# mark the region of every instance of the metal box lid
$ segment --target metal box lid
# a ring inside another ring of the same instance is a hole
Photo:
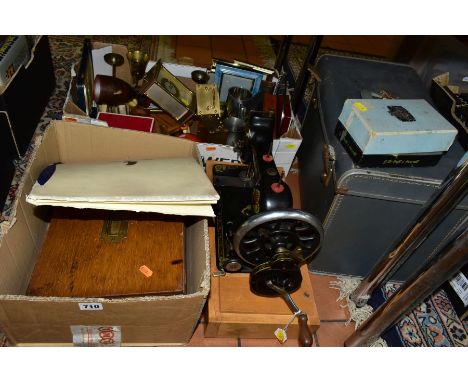
[[[389,154],[393,155],[423,153],[439,153],[447,151],[452,144],[457,134],[457,130],[425,100],[421,99],[346,99],[339,120],[345,128],[344,132],[348,133],[353,139],[364,155],[376,155]]]

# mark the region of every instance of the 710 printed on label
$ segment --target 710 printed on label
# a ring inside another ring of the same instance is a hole
[[[94,311],[99,310],[103,310],[103,307],[101,303],[78,303],[80,310],[90,310]]]

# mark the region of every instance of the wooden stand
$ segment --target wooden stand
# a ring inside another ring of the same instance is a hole
[[[250,291],[249,282],[249,274],[243,273],[228,273],[224,276],[215,277],[213,273],[217,271],[216,262],[216,249],[214,235],[214,229],[210,227],[211,275],[211,288],[207,306],[207,320],[204,337],[253,338],[274,338],[274,331],[278,328],[284,328],[292,316],[292,312],[281,297],[262,297],[255,295]],[[308,315],[308,324],[312,333],[316,332],[320,324],[307,266],[303,266],[301,270],[303,281],[300,289],[291,295],[298,307]],[[298,323],[296,318],[289,326],[287,332],[288,338],[294,340],[298,335]]]

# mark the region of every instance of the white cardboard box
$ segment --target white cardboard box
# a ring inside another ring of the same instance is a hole
[[[285,178],[288,174],[297,152],[302,142],[302,137],[300,133],[299,121],[293,116],[290,128],[288,130],[283,136],[278,139],[273,140],[272,154],[274,158],[277,168],[279,168],[281,174],[281,168],[284,172]]]
[[[99,298],[32,297],[24,295],[35,265],[37,255],[47,232],[48,224],[46,216],[48,207],[35,207],[25,201],[26,197],[41,171],[48,165],[59,161],[65,163],[100,161],[151,159],[161,157],[199,156],[196,145],[190,141],[157,134],[151,134],[135,131],[108,128],[62,121],[53,121],[47,129],[41,142],[31,155],[31,160],[24,174],[23,183],[18,191],[15,218],[9,227],[3,227],[0,244],[0,325],[12,343],[18,345],[71,345],[73,340],[72,331],[85,327],[93,330],[102,326],[114,328],[121,337],[122,345],[184,344],[189,341],[196,326],[209,291],[210,273],[208,228],[206,219],[193,217],[186,225],[186,287],[187,293],[183,295],[105,299]],[[101,307],[95,310],[82,310],[83,304]]]
[[[210,143],[199,143],[197,144],[200,155],[200,160],[203,166],[205,167],[208,160],[216,161],[220,162],[237,163],[241,162],[237,154],[232,146]]]
[[[116,44],[109,44],[97,42],[93,42],[93,66],[95,75],[101,74],[106,75],[111,75],[112,71],[111,66],[105,63],[103,59],[104,54],[109,52],[118,53],[124,57],[124,63],[116,68],[116,76],[130,84],[132,83],[132,78],[130,70],[130,65],[127,58],[127,46]],[[70,85],[63,108],[63,120],[92,124],[104,125],[102,122],[95,119],[92,119],[73,102],[70,92],[75,83],[75,67],[72,67]],[[191,72],[195,70],[206,70],[206,69],[194,66],[169,63],[164,63],[164,66],[174,75],[181,79],[187,87],[194,82],[191,79]],[[149,61],[146,68],[146,72],[157,62]],[[196,90],[193,84],[192,91]],[[183,81],[186,79],[190,81]]]

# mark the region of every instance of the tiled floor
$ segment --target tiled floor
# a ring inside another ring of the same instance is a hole
[[[207,36],[208,35],[196,36],[192,35],[190,36],[171,36],[166,39],[167,43],[173,49],[176,60],[180,62],[191,63],[197,66],[206,67],[211,66],[212,58],[218,58],[228,60],[238,60],[258,65],[264,65],[259,48],[254,36],[239,36],[229,35]]]
[[[210,67],[212,58],[220,58],[228,60],[236,59],[258,65],[263,65],[262,53],[258,42],[259,38],[268,38],[268,36],[246,36],[224,35],[211,36],[207,35],[165,36],[164,42],[174,53],[174,58],[181,63],[193,64],[197,66]],[[321,44],[321,48],[381,57],[391,60],[396,54],[403,40],[403,36],[325,36]],[[294,36],[292,42],[308,46],[311,36]],[[271,36],[277,40],[281,40],[282,36]]]

